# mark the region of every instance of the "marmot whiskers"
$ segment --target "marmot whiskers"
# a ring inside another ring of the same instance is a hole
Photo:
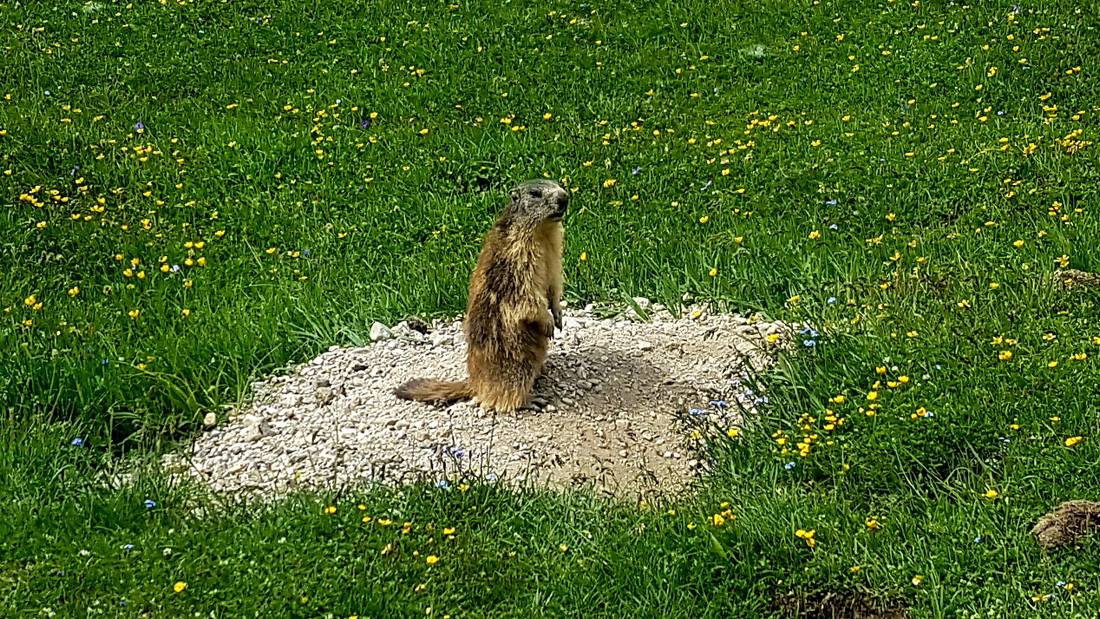
[[[555,326],[561,328],[563,219],[568,207],[569,193],[558,184],[548,179],[522,183],[510,192],[510,202],[487,235],[471,279],[464,328],[468,351],[467,362],[468,378],[462,381],[444,381],[432,379],[413,379],[400,386],[395,393],[401,399],[446,403],[472,398],[485,408],[500,412],[511,412],[526,406],[532,386],[542,370]]]

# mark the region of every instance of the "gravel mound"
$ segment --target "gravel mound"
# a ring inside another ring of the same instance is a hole
[[[532,408],[510,415],[493,415],[468,402],[442,407],[399,400],[392,394],[395,387],[411,377],[464,378],[465,345],[459,320],[373,326],[371,346],[359,348],[333,348],[300,367],[252,384],[253,399],[220,424],[208,414],[209,428],[194,443],[189,453],[171,457],[169,463],[177,472],[201,479],[215,492],[272,497],[299,488],[338,490],[366,483],[401,483],[430,480],[442,486],[473,477],[550,485],[554,488],[585,486],[622,498],[676,494],[708,467],[701,449],[706,429],[722,435],[762,400],[751,377],[771,364],[767,335],[789,331],[787,325],[734,315],[708,315],[705,310],[690,307],[679,317],[638,298],[649,319],[642,322],[633,309],[614,319],[598,319],[591,308],[566,311],[564,327],[552,344],[544,374],[535,385]]]

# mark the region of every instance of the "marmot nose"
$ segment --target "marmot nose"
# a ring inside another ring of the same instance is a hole
[[[555,202],[558,207],[561,211],[565,211],[567,209],[569,201],[569,197],[568,192],[562,191],[555,194]]]

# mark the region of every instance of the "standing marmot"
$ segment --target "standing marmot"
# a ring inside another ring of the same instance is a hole
[[[468,351],[467,363],[468,377],[465,381],[443,381],[432,379],[413,379],[400,386],[395,393],[401,399],[447,403],[472,398],[485,408],[502,412],[511,412],[526,405],[535,380],[541,372],[555,326],[561,328],[563,218],[567,210],[569,193],[551,180],[535,180],[521,184],[510,191],[510,201],[486,237],[470,283],[464,327]]]

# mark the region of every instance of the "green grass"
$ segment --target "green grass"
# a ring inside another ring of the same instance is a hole
[[[1100,497],[1100,293],[1051,285],[1058,265],[1100,272],[1100,178],[1097,69],[1100,17],[1072,2],[1012,3],[703,2],[483,3],[396,8],[387,3],[168,2],[0,4],[0,230],[0,497],[0,605],[16,615],[227,616],[462,616],[767,616],[781,596],[814,598],[826,592],[906,605],[913,617],[1094,616],[1100,611],[1099,539],[1062,551],[1043,553],[1027,533],[1035,519],[1063,499]],[[696,497],[661,506],[614,506],[590,497],[506,492],[491,485],[293,498],[265,507],[217,506],[149,469],[123,490],[101,484],[123,450],[142,461],[197,431],[203,413],[242,397],[250,380],[336,344],[363,342],[372,322],[461,311],[469,268],[509,184],[540,175],[564,180],[576,193],[567,226],[566,295],[571,302],[619,303],[638,294],[675,305],[685,293],[739,311],[812,322],[822,334],[766,375],[769,403],[737,439],[713,445],[719,469]],[[814,529],[814,548],[794,533]]]

